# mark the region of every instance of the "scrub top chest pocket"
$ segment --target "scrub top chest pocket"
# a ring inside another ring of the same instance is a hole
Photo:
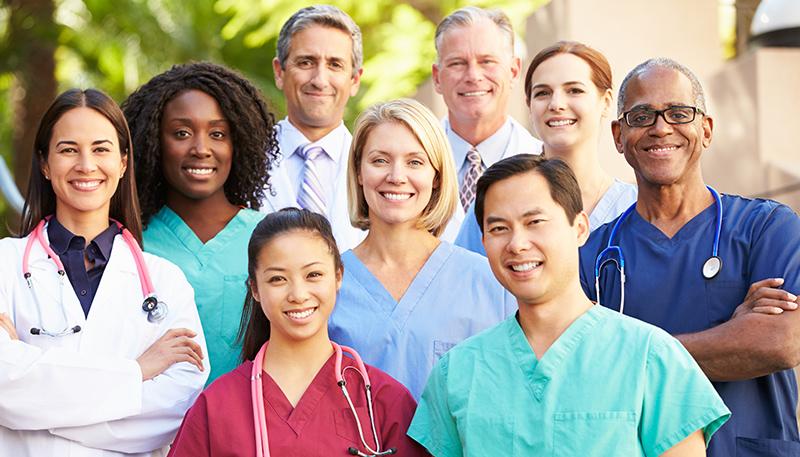
[[[565,457],[601,455],[606,456],[636,456],[643,455],[639,442],[637,429],[638,423],[636,413],[631,411],[605,411],[601,412],[558,412],[553,415],[553,457]]]

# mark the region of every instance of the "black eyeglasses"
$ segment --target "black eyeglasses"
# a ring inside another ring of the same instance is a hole
[[[687,124],[694,121],[698,113],[702,116],[706,115],[701,109],[691,106],[680,106],[676,105],[662,110],[654,110],[647,108],[637,108],[622,114],[618,120],[624,119],[627,124],[631,127],[649,127],[656,123],[658,116],[660,116],[669,124]]]

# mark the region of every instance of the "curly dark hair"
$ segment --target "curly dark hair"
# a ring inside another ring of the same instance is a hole
[[[160,142],[160,129],[163,111],[167,103],[183,91],[194,89],[201,91],[215,98],[231,128],[233,149],[233,158],[230,174],[224,185],[225,195],[231,204],[258,210],[267,191],[271,191],[268,180],[270,172],[279,155],[279,147],[274,127],[275,119],[258,89],[244,77],[231,69],[208,62],[194,62],[175,66],[169,70],[154,77],[130,95],[122,106],[132,134],[137,186],[140,190],[139,195],[143,226],[165,204],[166,186],[162,168],[162,154]]]

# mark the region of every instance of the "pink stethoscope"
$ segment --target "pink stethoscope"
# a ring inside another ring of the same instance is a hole
[[[76,333],[81,331],[81,327],[77,325],[70,327],[65,307],[63,305],[64,284],[66,280],[66,273],[62,262],[46,241],[43,234],[45,223],[53,216],[47,216],[37,224],[27,241],[22,260],[22,269],[24,277],[35,302],[40,327],[32,327],[29,332],[34,335],[43,335],[53,337],[60,337]],[[64,327],[61,331],[49,331],[44,328],[40,303],[34,287],[31,273],[28,264],[31,249],[36,240],[56,265],[60,283],[61,309]],[[147,269],[141,249],[132,234],[118,221],[111,219],[120,228],[121,233],[133,256],[137,269],[144,298],[142,305],[142,310],[147,313],[148,321],[154,323],[160,322],[166,317],[168,310],[166,303],[158,300]]]
[[[364,453],[353,447],[348,447],[347,452],[351,455],[362,457],[375,457],[394,454],[397,452],[396,448],[389,448],[385,451],[381,451],[373,413],[373,405],[371,391],[371,384],[365,367],[361,358],[355,350],[345,346],[341,346],[331,341],[335,354],[335,377],[337,384],[341,389],[356,423],[361,442],[368,453]],[[258,457],[270,457],[264,404],[262,376],[263,370],[263,362],[268,342],[266,342],[255,357],[251,374],[251,392],[253,408],[256,449]],[[366,442],[361,424],[350,396],[343,375],[346,369],[355,369],[361,376],[365,385],[365,393],[367,401],[369,418],[376,450],[372,449]],[[349,366],[342,370],[343,352],[347,352],[355,360],[357,368]]]

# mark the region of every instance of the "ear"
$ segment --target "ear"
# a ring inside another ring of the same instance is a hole
[[[607,118],[611,115],[611,111],[613,103],[613,92],[608,88],[602,96],[603,100],[603,107],[602,116]]]
[[[711,144],[713,131],[713,118],[709,116],[705,116],[703,119],[703,131],[702,144],[704,148],[708,148]]]
[[[277,57],[275,57],[272,62],[272,64],[276,86],[279,90],[283,90],[283,70]]]
[[[46,180],[50,180],[50,171],[49,166],[47,162],[43,157],[41,153],[37,153],[39,154],[39,160],[40,168],[41,172]]]
[[[432,63],[432,79],[434,84],[434,88],[435,90],[438,94],[442,94],[441,86],[440,85],[440,81],[439,68],[438,63],[434,63],[433,65]]]
[[[120,178],[121,180],[127,169],[129,154],[128,155],[127,152],[121,157],[121,165]]]
[[[343,275],[344,267],[342,264],[342,267],[336,270],[336,287],[337,293],[340,289],[342,284],[343,279]]]
[[[363,68],[360,68],[352,78],[352,83],[350,91],[350,96],[352,97],[356,95],[360,87],[360,83],[363,72]]]
[[[614,141],[615,146],[617,150],[620,154],[624,153],[622,141],[621,136],[621,126],[619,120],[614,120],[611,124],[612,134]]]
[[[256,302],[260,302],[260,296],[258,292],[257,284],[256,283],[254,279],[248,278],[248,279],[247,283],[253,298]]]
[[[521,70],[521,59],[515,55],[512,59],[511,63],[512,83],[514,83],[520,78]]]
[[[573,222],[573,226],[576,231],[578,245],[579,247],[584,245],[588,238],[590,233],[589,222],[588,217],[585,211],[581,211],[581,212],[577,214]]]

